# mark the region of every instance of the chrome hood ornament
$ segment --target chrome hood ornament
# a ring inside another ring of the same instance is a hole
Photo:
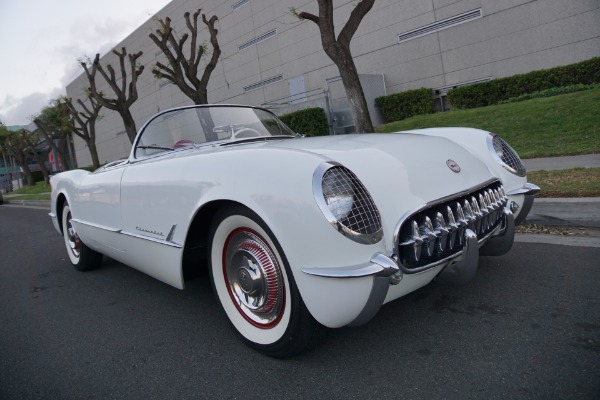
[[[458,173],[461,171],[461,167],[455,161],[451,159],[448,159],[446,162],[447,165],[453,172]]]

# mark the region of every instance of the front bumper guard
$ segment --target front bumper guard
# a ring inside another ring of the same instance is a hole
[[[372,287],[367,302],[359,314],[348,326],[359,326],[365,324],[375,316],[383,304],[390,285],[398,284],[402,279],[403,273],[394,256],[388,256],[378,251],[371,259],[369,263],[349,267],[325,269],[319,268],[307,268],[302,270],[305,274],[322,277],[342,279],[366,277],[373,276]],[[481,249],[477,236],[471,229],[465,229],[465,245],[462,251],[453,257],[436,278],[439,282],[451,284],[465,284],[474,278],[478,267],[478,259],[480,255],[503,255],[513,246],[515,221],[513,213],[505,207],[504,212],[504,222],[497,230],[488,237],[482,240],[483,245]]]
[[[508,196],[523,195],[524,197],[523,203],[521,207],[521,210],[515,220],[515,225],[518,225],[524,221],[529,213],[532,207],[534,200],[535,195],[541,190],[538,186],[531,183],[525,183],[522,187],[511,191],[507,193]]]

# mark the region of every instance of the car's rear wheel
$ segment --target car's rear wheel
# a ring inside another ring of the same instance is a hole
[[[65,246],[71,262],[75,268],[81,271],[86,271],[96,268],[101,264],[103,255],[100,253],[93,250],[84,244],[79,237],[72,219],[72,214],[68,203],[65,203],[62,213],[62,229]]]
[[[217,212],[211,230],[211,246],[209,253],[211,264],[210,272],[215,292],[225,312],[233,326],[247,344],[265,354],[275,357],[287,357],[297,354],[307,348],[317,336],[319,327],[306,308],[300,296],[283,251],[267,226],[254,212],[242,207],[235,207]]]

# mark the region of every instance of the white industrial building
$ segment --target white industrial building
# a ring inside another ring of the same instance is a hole
[[[377,0],[373,8],[365,17],[352,41],[352,52],[368,98],[422,87],[437,89],[442,93],[452,87],[581,61],[600,55],[600,2],[596,0]],[[158,111],[192,102],[175,86],[151,75],[152,65],[159,60],[166,64],[164,56],[147,35],[158,27],[157,18],[170,17],[177,32],[185,33],[184,13],[200,9],[209,17],[217,15],[218,39],[223,53],[208,85],[209,102],[264,105],[279,113],[321,105],[332,117],[333,129],[337,132],[349,131],[348,109],[336,67],[323,51],[317,26],[310,21],[299,21],[290,10],[318,13],[317,0],[174,0],[114,48],[126,47],[129,53],[144,51],[139,61],[147,67],[138,82],[139,99],[131,109],[139,129],[146,120]],[[97,124],[97,144],[101,163],[127,157],[131,146],[118,113],[103,109],[103,117]],[[336,28],[343,26],[356,2],[352,0],[334,0]],[[67,88],[68,97],[82,98],[88,85],[86,76],[82,73]],[[89,153],[82,140],[75,138],[75,147],[79,166],[91,165]],[[115,66],[116,57],[110,52],[101,58],[101,64],[111,63]],[[209,44],[209,35],[200,20],[203,30],[199,39]],[[382,122],[376,112],[372,109],[374,123]],[[107,94],[111,93],[107,86],[103,91]]]

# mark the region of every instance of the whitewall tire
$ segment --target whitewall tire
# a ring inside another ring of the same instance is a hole
[[[215,293],[232,325],[246,343],[265,354],[276,357],[287,357],[303,351],[313,340],[319,330],[318,326],[306,308],[301,298],[282,250],[266,225],[254,212],[242,207],[235,207],[218,212],[211,227],[209,256],[211,262],[210,273]]]
[[[84,244],[79,237],[72,219],[73,219],[71,211],[68,203],[65,203],[62,213],[61,223],[64,241],[69,258],[74,267],[79,270],[82,271],[90,270],[98,267],[102,261],[102,254],[91,249]]]

